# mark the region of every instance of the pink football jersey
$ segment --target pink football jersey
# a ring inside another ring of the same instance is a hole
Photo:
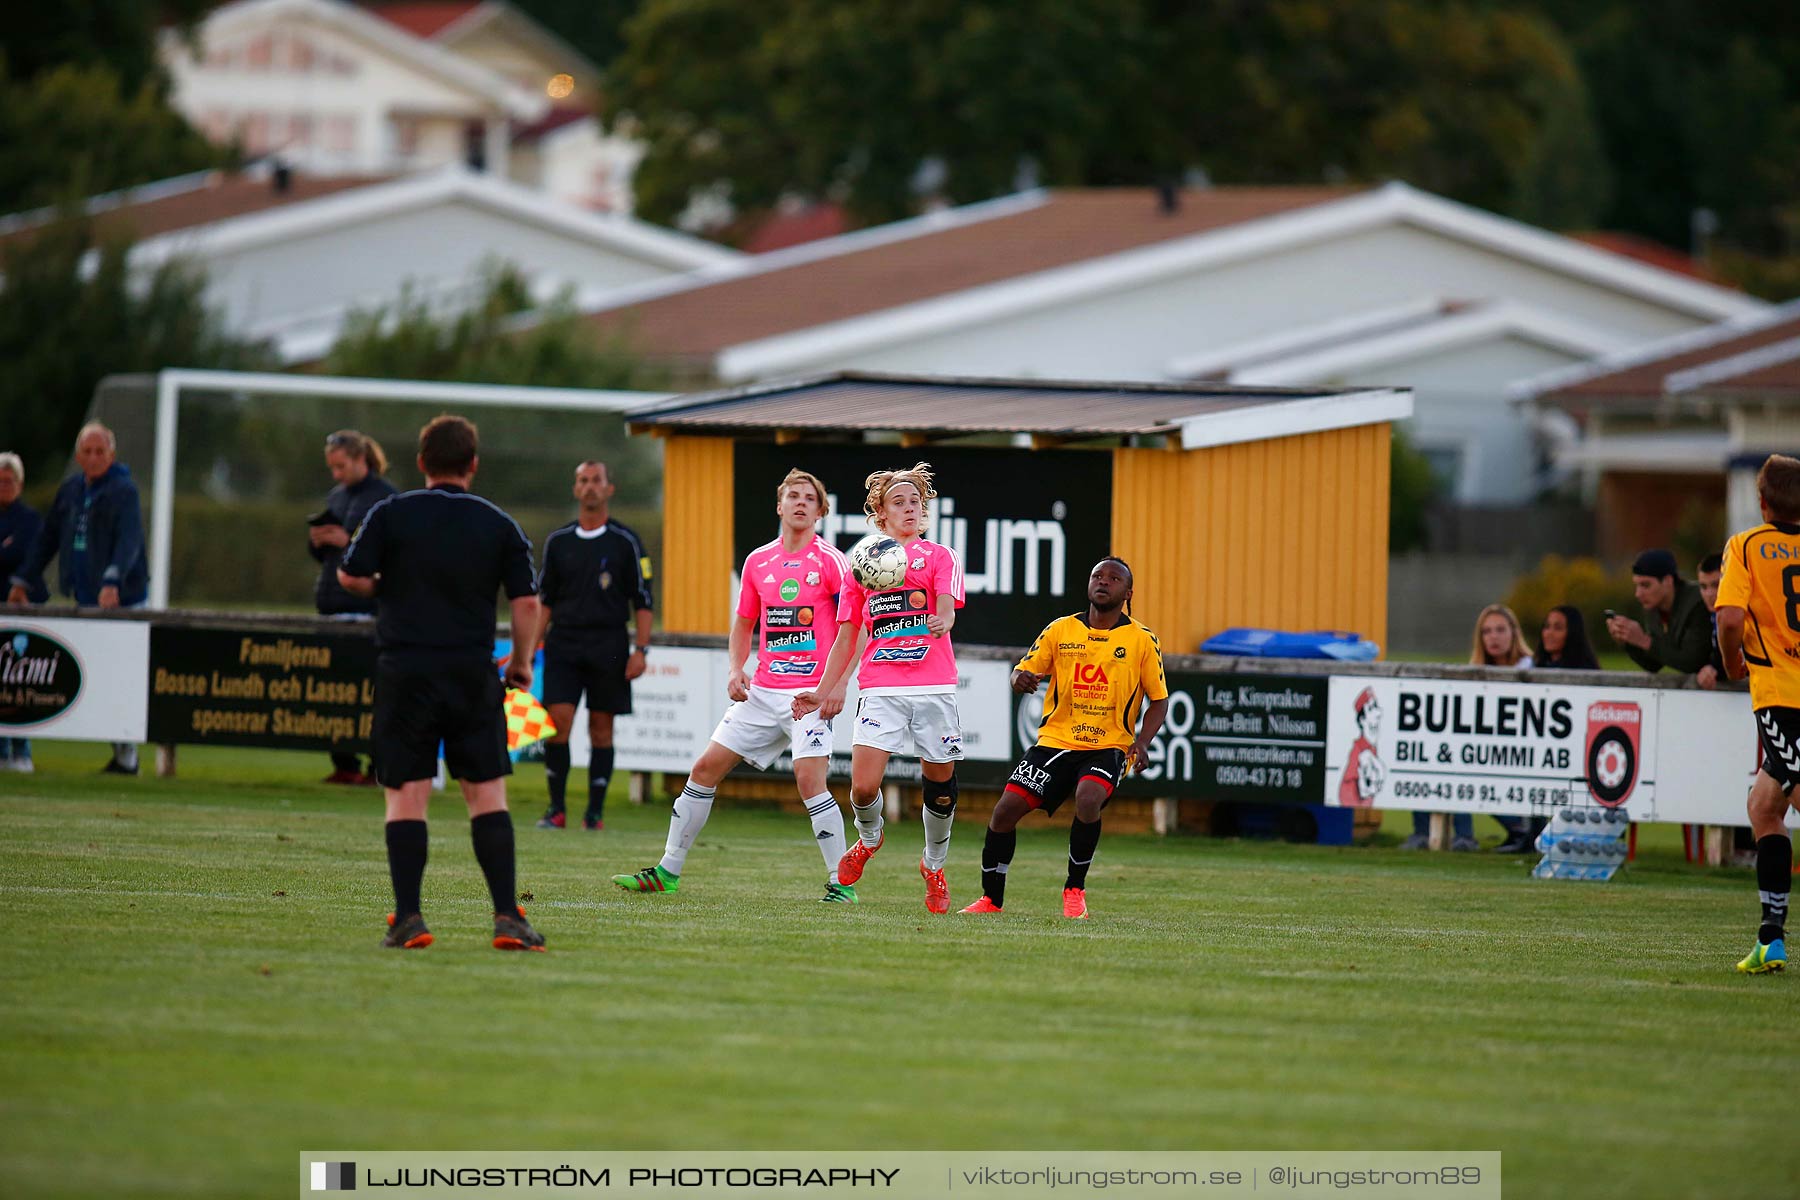
[[[803,549],[787,553],[778,539],[750,553],[743,564],[741,588],[736,611],[741,618],[760,619],[761,629],[754,684],[780,690],[804,690],[817,685],[836,635],[838,597],[851,576],[845,555],[816,536]]]
[[[862,695],[899,695],[955,692],[957,683],[957,670],[951,636],[932,637],[925,621],[935,611],[939,595],[951,595],[957,609],[964,606],[964,576],[956,554],[947,547],[921,539],[905,547],[909,559],[902,587],[878,592],[867,592],[846,568],[837,619],[846,626],[846,636],[864,626],[871,632],[858,669],[858,685]]]

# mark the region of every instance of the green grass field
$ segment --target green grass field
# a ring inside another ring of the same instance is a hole
[[[815,904],[822,876],[808,827],[798,815],[721,808],[703,835],[677,897],[627,897],[605,879],[656,859],[667,808],[613,802],[605,834],[520,832],[520,884],[551,953],[507,956],[487,948],[487,908],[458,799],[437,800],[425,906],[439,944],[420,954],[377,949],[388,894],[377,794],[320,787],[324,756],[183,751],[181,780],[96,777],[104,748],[39,743],[37,776],[0,775],[0,893],[7,913],[0,984],[0,1196],[286,1196],[300,1149],[1497,1149],[1509,1196],[1770,1196],[1795,1194],[1800,1151],[1785,1133],[1800,978],[1738,976],[1731,968],[1754,932],[1751,874],[1687,867],[1668,829],[1610,886],[1534,883],[1517,859],[1349,848],[1119,835],[1105,840],[1089,886],[1094,921],[1063,922],[1058,907],[1064,840],[1043,827],[1022,834],[1003,918],[928,917],[916,871],[918,824],[892,830],[852,909]],[[978,893],[979,827],[966,825],[951,850],[956,906]],[[541,773],[519,775],[514,808],[533,817],[541,806]]]

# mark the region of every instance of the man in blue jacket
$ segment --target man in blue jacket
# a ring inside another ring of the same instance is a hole
[[[148,601],[148,574],[144,532],[139,495],[128,468],[117,462],[114,433],[102,424],[90,422],[78,434],[74,455],[80,472],[67,478],[57,491],[34,549],[10,580],[9,604],[28,603],[31,592],[44,588],[43,573],[51,558],[58,558],[60,592],[83,607],[140,608]],[[115,742],[113,758],[104,769],[107,773],[136,775],[139,769],[136,745]]]

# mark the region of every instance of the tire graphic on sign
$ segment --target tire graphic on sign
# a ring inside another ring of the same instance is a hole
[[[1586,762],[1588,787],[1594,799],[1603,806],[1615,808],[1624,804],[1634,789],[1637,779],[1639,736],[1642,722],[1641,709],[1635,704],[1600,701],[1589,708]]]

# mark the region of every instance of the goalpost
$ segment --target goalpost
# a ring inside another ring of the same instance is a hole
[[[522,419],[528,414],[621,414],[668,398],[670,393],[490,385],[170,368],[146,377],[109,377],[99,386],[92,411],[101,419],[108,418],[106,396],[152,401],[152,427],[148,525],[149,607],[168,608],[171,596],[178,458],[183,444],[182,403],[202,397],[225,398],[241,409],[257,402],[274,404],[331,401],[446,407],[501,408]],[[318,429],[308,445],[287,447],[295,456],[306,456],[314,495],[322,495],[329,485],[319,464],[318,449],[329,429]],[[505,446],[507,431],[501,428],[483,436],[484,453]],[[532,501],[565,504],[566,497],[549,488]],[[584,443],[577,428],[564,445],[591,447],[592,433]],[[548,447],[540,428],[539,451]],[[557,477],[576,460],[558,466]],[[322,405],[334,415],[344,410]],[[641,504],[652,498],[636,497]]]

